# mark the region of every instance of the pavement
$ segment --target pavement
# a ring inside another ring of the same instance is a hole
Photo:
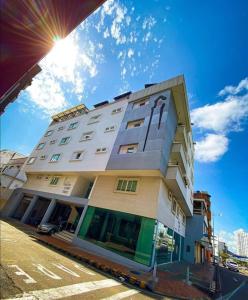
[[[38,242],[34,230],[18,222],[12,222],[0,221],[1,237],[1,265],[0,269],[1,273],[1,299],[16,299],[35,300],[40,299],[44,300],[53,299],[107,299],[111,300],[118,299],[131,299],[135,300],[152,299],[159,299],[163,298],[133,286],[125,284],[111,276],[100,271],[81,261],[74,259],[63,254]]]
[[[248,299],[248,276],[235,272],[229,270],[223,267],[218,266],[218,284],[219,292],[215,299],[230,300],[244,300]]]
[[[65,299],[70,299],[73,295],[69,296],[66,289],[77,292],[75,299],[105,299],[104,298],[115,299],[211,299],[206,292],[213,275],[212,269],[207,266],[199,266],[195,269],[191,268],[191,280],[195,277],[202,283],[206,283],[207,289],[199,289],[193,285],[186,284],[185,280],[186,276],[186,264],[169,264],[166,268],[157,270],[157,281],[152,281],[152,273],[146,273],[135,270],[131,270],[124,266],[115,263],[104,258],[85,251],[71,244],[50,236],[36,234],[32,227],[8,219],[8,222],[2,222],[1,229],[3,234],[1,235],[2,247],[2,266],[5,273],[9,279],[6,281],[6,289],[4,288],[3,298],[10,298],[18,294],[29,293],[28,296],[35,297],[29,299],[43,299],[39,291],[43,291],[43,293],[54,293],[59,295],[63,294]],[[12,280],[13,291],[8,290],[10,284],[8,280]],[[79,284],[90,284],[90,286],[76,286]],[[84,292],[82,298],[80,292],[82,289]],[[147,293],[151,288],[154,293]],[[43,298],[46,299],[59,299],[58,298]],[[101,281],[103,285],[97,286]]]

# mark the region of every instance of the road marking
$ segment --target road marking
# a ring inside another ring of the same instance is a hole
[[[61,270],[65,272],[70,274],[75,277],[80,277],[80,275],[79,275],[73,271],[63,265],[59,263],[58,264],[54,263],[52,264]]]
[[[57,275],[42,265],[40,264],[33,264],[36,268],[37,266],[37,269],[47,276],[53,279],[57,280],[61,280],[62,278]]]
[[[7,299],[10,300],[49,300],[58,299],[78,295],[92,291],[105,288],[109,288],[122,284],[112,279],[104,279],[106,280],[94,281],[88,282],[75,284],[61,287],[41,290],[31,291],[15,298]]]
[[[8,267],[15,268],[19,271],[13,273],[17,274],[15,275],[22,276],[26,276],[27,278],[22,280],[24,281],[24,282],[28,284],[37,283],[32,277],[25,272],[17,265],[8,265]]]
[[[77,264],[74,264],[74,267],[89,275],[96,275],[94,272],[84,267]]]
[[[127,290],[129,291],[121,292],[119,293],[109,297],[102,299],[103,300],[118,300],[123,299],[130,296],[134,295],[138,293],[140,293],[140,291],[136,290]]]

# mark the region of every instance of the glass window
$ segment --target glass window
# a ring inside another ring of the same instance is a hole
[[[57,162],[59,159],[61,155],[62,154],[53,154],[50,160],[50,162]]]
[[[46,159],[46,155],[41,155],[40,158],[40,160],[45,160]]]
[[[177,203],[175,198],[173,196],[172,207],[172,212],[175,214],[176,213]]]
[[[103,153],[107,152],[107,148],[105,147],[100,147],[102,148],[97,148],[96,151],[96,153]]]
[[[89,241],[109,250],[135,261],[149,266],[151,262],[153,243],[153,239],[155,223],[155,220],[135,215],[93,207],[88,207],[88,208],[79,232],[79,237]]]
[[[37,157],[30,157],[28,160],[27,164],[33,164],[35,162],[36,158]]]
[[[134,102],[133,107],[133,109],[135,109],[139,108],[148,104],[148,99],[144,99],[142,100],[141,100]]]
[[[136,179],[118,179],[116,187],[116,191],[123,192],[136,192],[137,188],[137,186],[138,180]]]
[[[88,124],[92,124],[98,122],[99,122],[101,114],[93,116],[89,119]]]
[[[53,132],[53,130],[50,130],[46,132],[45,136],[51,136]]]
[[[56,140],[52,140],[51,139],[50,144],[55,144],[56,142]]]
[[[171,262],[172,254],[174,249],[173,236],[173,230],[163,224],[159,222],[158,225],[156,243],[156,254],[157,264],[161,264]]]
[[[138,144],[131,144],[127,145],[121,145],[119,150],[119,154],[125,154],[136,153],[138,149]]]
[[[71,160],[73,160],[78,161],[83,159],[83,155],[84,151],[75,151],[77,152],[73,152]]]
[[[44,148],[45,144],[46,143],[40,143],[37,147],[36,149],[39,150]]]
[[[68,128],[68,130],[74,129],[77,128],[79,122],[74,122],[70,124]]]
[[[60,145],[64,145],[69,143],[70,139],[70,137],[63,137],[60,142]]]
[[[64,127],[62,126],[58,128],[58,132],[59,131],[63,130]]]
[[[93,138],[93,133],[95,132],[91,131],[89,132],[83,133],[82,138],[81,136],[81,141],[85,141],[90,140]]]
[[[115,126],[110,126],[105,128],[105,132],[115,131],[113,130],[115,130]]]
[[[113,114],[114,114],[118,113],[122,111],[122,108],[117,108],[113,110],[112,113]]]
[[[127,129],[133,128],[140,127],[144,124],[144,119],[138,119],[140,120],[131,121],[127,123]]]
[[[57,185],[59,180],[59,177],[55,177],[57,176],[53,177],[52,178],[50,182],[50,185]]]

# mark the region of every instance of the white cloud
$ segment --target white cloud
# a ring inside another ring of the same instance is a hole
[[[143,30],[147,29],[150,30],[156,23],[156,21],[154,17],[150,16],[146,18],[145,18],[143,22],[142,27]]]
[[[213,134],[207,134],[203,139],[197,142],[196,141],[195,150],[195,159],[201,162],[214,162],[216,161],[227,151],[228,147],[228,138],[223,135]]]
[[[130,59],[134,54],[134,50],[133,49],[129,49],[127,54]]]
[[[238,247],[237,243],[238,239],[238,233],[240,232],[244,232],[244,229],[240,228],[232,232],[228,232],[224,230],[221,230],[218,235],[220,241],[225,242],[227,244],[228,248],[229,251],[236,253],[234,254],[238,254]]]
[[[191,117],[194,124],[198,127],[204,129],[216,131],[220,132],[237,131],[241,130],[241,123],[248,115],[248,94],[241,96],[228,96],[224,101],[216,103],[212,105],[206,105],[202,107],[194,109],[191,113]]]
[[[239,86],[232,86],[232,85],[224,87],[225,88],[221,90],[218,95],[221,96],[225,96],[223,95],[230,94],[235,95],[239,93],[243,90],[248,90],[248,77],[244,79],[240,81],[241,82],[237,85]]]
[[[214,104],[208,104],[202,107],[197,108],[191,111],[191,118],[194,124],[199,130],[205,134],[205,136],[200,142],[196,142],[195,151],[195,158],[201,162],[211,162],[216,161],[221,158],[223,154],[227,152],[228,148],[228,134],[231,132],[237,132],[243,130],[243,125],[247,119],[248,115],[248,78],[244,78],[237,86],[227,86],[219,92],[219,95],[225,95],[225,99]]]

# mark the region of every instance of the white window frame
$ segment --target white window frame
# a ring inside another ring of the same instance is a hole
[[[30,157],[27,162],[27,164],[31,165],[32,164],[36,161],[37,157]]]
[[[122,111],[122,107],[118,107],[118,108],[112,110],[112,114],[116,114],[121,112]]]
[[[93,139],[94,131],[90,131],[88,132],[84,132],[81,137],[80,141],[88,141]],[[86,138],[86,136],[89,136],[89,138]]]
[[[59,161],[60,161],[62,154],[60,153],[54,153],[56,154],[52,154],[52,155],[49,162],[51,163],[55,163]],[[56,156],[54,155],[59,155],[58,160],[52,160],[53,156]]]
[[[105,128],[105,132],[110,132],[115,131],[116,127],[115,125],[111,125],[113,126],[109,126]]]
[[[131,108],[135,109],[138,109],[142,107],[147,105],[149,103],[149,99],[147,98],[143,99],[141,99],[136,101],[133,103],[133,107]],[[144,105],[138,105],[139,103],[143,103],[144,101]]]
[[[53,134],[54,130],[48,130],[45,134],[44,136],[47,137],[47,136],[51,136]]]
[[[172,198],[171,206],[171,210],[174,215],[176,215],[177,206],[177,202],[175,197]],[[174,203],[175,205],[175,211],[174,208]]]
[[[77,150],[79,151],[74,151],[72,154],[70,161],[74,162],[78,161],[82,161],[84,156],[85,152],[84,150]],[[73,158],[74,156],[74,154],[79,154],[77,153],[81,153],[80,158],[79,159]]]
[[[127,122],[126,130],[127,129],[130,130],[128,129],[138,128],[144,126],[145,119],[143,118],[141,119],[134,120]],[[139,122],[141,122],[141,125],[139,126],[135,126],[129,127],[130,124],[134,124]]]
[[[70,136],[65,136],[67,137],[62,137],[59,144],[61,146],[66,145],[70,142],[71,138]],[[67,142],[63,143],[61,143],[63,139],[68,139]]]
[[[135,177],[136,178],[128,177],[118,177],[116,181],[114,192],[121,193],[130,194],[134,195],[138,193],[139,183],[140,179]],[[134,192],[130,190],[128,192],[127,190],[129,182],[131,182],[132,181],[136,181],[136,190]],[[122,183],[122,185],[124,181],[127,181],[127,183],[125,187],[125,190],[121,190],[117,189],[119,184],[120,179],[121,180],[123,181]]]
[[[126,145],[120,145],[119,152],[118,152],[120,155],[126,155],[126,154],[134,154],[134,153],[137,153],[139,144],[138,143],[135,143],[135,144],[126,144]],[[121,149],[122,149],[122,147],[127,147],[127,152],[121,153]],[[134,148],[136,151],[135,152],[128,152],[128,149],[130,148],[131,149],[131,148]],[[131,146],[128,148],[128,146]],[[135,146],[137,146],[136,149]]]
[[[98,148],[97,148],[95,153],[97,154],[106,153],[107,151],[107,147],[100,147]]]
[[[75,122],[73,122],[69,124],[68,129],[68,130],[72,130],[77,128],[79,124],[79,122],[77,121]],[[71,127],[72,125],[76,124],[75,126]]]
[[[49,185],[53,186],[57,186],[60,179],[60,176],[52,176],[52,178],[50,178],[50,180]],[[52,182],[54,179],[56,182],[54,185]],[[57,182],[56,180],[57,178]]]
[[[87,124],[90,125],[91,124],[98,123],[100,121],[101,115],[102,114],[98,114],[98,115],[91,116],[90,119],[89,119]]]
[[[36,148],[36,150],[40,150],[44,148],[46,143],[44,142],[41,143],[40,142]],[[42,147],[39,146],[42,145]]]

